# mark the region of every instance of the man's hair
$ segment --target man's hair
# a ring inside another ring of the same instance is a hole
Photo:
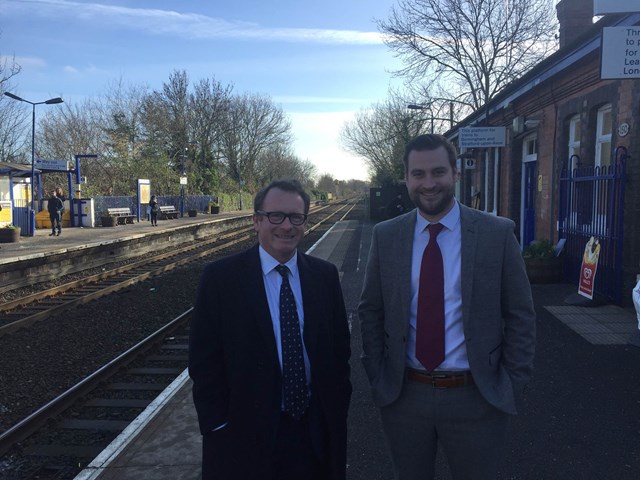
[[[298,180],[288,179],[284,179],[282,180],[275,180],[259,191],[254,198],[254,211],[262,210],[262,206],[265,198],[269,191],[274,188],[284,191],[294,193],[300,196],[304,203],[304,213],[307,214],[309,210],[310,202],[310,198]]]
[[[408,172],[408,158],[411,151],[429,151],[438,149],[439,147],[443,147],[447,152],[449,160],[452,170],[456,170],[457,153],[452,143],[444,136],[436,134],[424,134],[418,136],[413,139],[406,145],[403,160],[405,172],[405,178]]]

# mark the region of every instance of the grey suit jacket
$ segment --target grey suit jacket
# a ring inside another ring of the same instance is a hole
[[[535,314],[530,287],[520,249],[514,234],[514,222],[508,219],[494,216],[460,205],[461,237],[462,319],[469,363],[477,387],[486,400],[497,408],[511,414],[516,414],[516,398],[529,380],[532,371],[535,346]],[[416,210],[379,224],[374,227],[359,309],[363,346],[362,361],[371,384],[374,401],[379,406],[390,405],[400,396],[404,377],[411,297],[411,256]]]

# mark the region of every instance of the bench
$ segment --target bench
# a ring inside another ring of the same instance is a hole
[[[159,210],[158,218],[162,220],[171,219],[177,219],[180,213],[175,207],[175,206],[170,205],[172,206],[160,206],[159,208],[160,212]]]
[[[110,216],[115,218],[117,225],[132,224],[134,223],[134,216],[131,212],[131,208],[125,207],[123,208],[108,208],[106,213]]]

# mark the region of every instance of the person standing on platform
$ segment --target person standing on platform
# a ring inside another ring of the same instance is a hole
[[[352,388],[350,381],[350,337],[347,317],[337,270],[333,264],[301,253],[297,249],[304,236],[310,199],[298,181],[277,180],[257,193],[254,202],[253,222],[259,243],[246,251],[214,262],[205,268],[197,293],[190,333],[189,354],[189,372],[193,382],[193,398],[203,439],[202,479],[207,480],[340,480],[346,477],[346,422]]]
[[[405,177],[409,195],[417,209],[375,226],[358,310],[362,333],[363,351],[362,361],[371,385],[374,401],[379,408],[397,480],[425,480],[434,478],[437,444],[443,448],[454,479],[494,480],[503,454],[509,416],[516,413],[517,400],[531,376],[535,346],[535,315],[530,287],[512,221],[474,210],[458,203],[454,195],[458,175],[455,149],[444,136],[430,134],[418,136],[406,146],[404,157]]]
[[[63,191],[61,187],[56,187],[56,194],[59,199],[64,203],[64,202],[66,199],[66,198]]]
[[[51,190],[51,195],[48,201],[48,210],[50,218],[51,224],[52,232],[49,236],[56,236],[56,228],[57,230],[57,235],[60,237],[62,228],[61,227],[61,221],[62,213],[64,209],[64,205],[61,199],[57,195],[55,190]]]
[[[151,225],[153,226],[157,226],[157,218],[159,210],[159,205],[156,199],[156,195],[152,195],[149,203],[150,213],[150,217]]]

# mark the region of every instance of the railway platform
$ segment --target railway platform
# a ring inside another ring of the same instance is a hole
[[[227,212],[215,215],[207,214],[202,214],[195,217],[184,217],[171,220],[160,220],[156,228],[147,220],[114,227],[64,227],[60,236],[50,236],[51,231],[47,229],[36,229],[34,237],[22,236],[18,242],[8,243],[0,243],[0,264],[26,260],[45,255],[50,256],[88,248],[90,245],[120,242],[128,239],[168,230],[174,230],[181,227],[209,222],[223,221],[229,218],[244,215],[250,216],[251,212]]]
[[[600,478],[635,479],[640,469],[640,444],[636,441],[640,427],[640,348],[629,344],[630,336],[639,334],[635,311],[612,305],[585,307],[567,304],[566,298],[578,289],[573,285],[532,285],[538,320],[538,336],[535,372],[519,414],[511,422],[505,459],[500,468],[500,479],[579,478]],[[139,480],[200,479],[201,441],[191,397],[191,383],[185,371],[124,431],[77,476],[76,480]],[[359,360],[361,351],[357,307],[373,225],[366,222],[348,221],[338,223],[309,252],[333,262],[340,270],[344,295],[352,331],[352,381],[354,388],[348,424],[348,480],[392,480],[393,474],[377,410],[370,399],[368,384]],[[209,220],[199,216],[161,222],[154,228],[147,222],[114,228],[64,229],[61,237],[48,237],[49,231],[37,231],[36,237],[22,238],[19,244],[0,244],[0,263],[31,255],[45,255],[59,249],[79,249],[91,243],[117,241],[130,235],[141,235]],[[443,455],[439,455],[436,478],[446,480],[451,478]]]
[[[615,306],[583,307],[568,304],[564,301],[576,288],[571,285],[533,285],[539,324],[538,373],[534,379],[521,416],[514,418],[507,456],[499,478],[588,478],[593,471],[610,469],[611,454],[618,460],[617,478],[634,478],[640,465],[640,447],[631,447],[633,458],[623,460],[617,454],[625,443],[628,449],[640,425],[640,415],[631,419],[617,413],[616,408],[640,401],[640,390],[619,379],[633,379],[640,385],[640,348],[628,345],[629,335],[637,331],[635,312]],[[201,442],[194,408],[191,399],[191,384],[186,370],[146,411],[84,470],[77,476],[75,480],[175,480],[200,479]],[[349,417],[348,480],[391,480],[393,475],[379,418],[370,398],[367,381],[360,365],[360,337],[356,311],[368,252],[372,225],[350,221],[337,224],[308,252],[335,263],[341,273],[345,300],[352,328],[352,379],[354,390]],[[605,414],[612,430],[618,428],[614,441],[611,435],[603,435],[607,440],[593,442],[601,447],[600,455],[566,447],[598,434],[601,425],[593,425],[586,420],[599,413]],[[608,381],[594,389],[592,375],[577,372],[594,370],[594,363],[602,376],[609,369]],[[451,477],[443,455],[438,456],[437,478],[445,480]],[[566,470],[566,465],[580,465],[580,472]],[[593,465],[595,458],[604,458],[600,467]],[[576,403],[583,408],[575,409],[576,395],[585,397]],[[633,424],[632,428],[618,429],[629,423]],[[541,458],[546,467],[540,469]]]

